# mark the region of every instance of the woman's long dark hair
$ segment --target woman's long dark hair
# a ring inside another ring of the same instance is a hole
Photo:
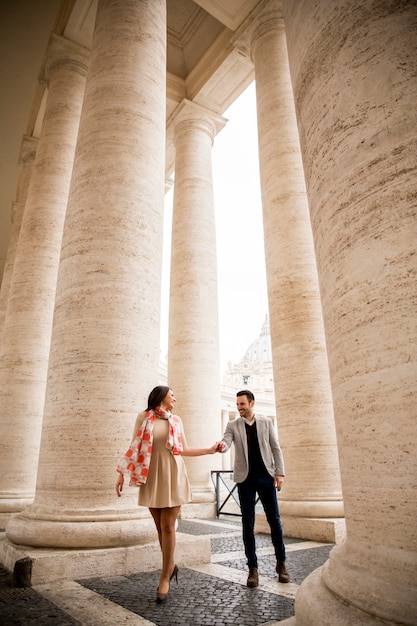
[[[148,397],[147,410],[152,410],[158,407],[164,399],[170,390],[170,387],[161,385],[155,387],[150,393]]]

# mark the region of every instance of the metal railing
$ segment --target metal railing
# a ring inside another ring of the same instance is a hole
[[[233,473],[232,470],[211,470],[211,478],[215,488],[216,498],[216,512],[217,518],[221,513],[225,515],[241,517],[240,513],[227,512],[223,509],[231,499],[237,504],[240,511],[240,503],[237,494],[237,484],[233,482],[232,477]],[[222,485],[226,490],[227,495],[221,503],[221,489]],[[228,475],[229,481],[227,481],[223,475]]]

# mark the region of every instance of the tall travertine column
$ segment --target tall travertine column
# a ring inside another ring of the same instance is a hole
[[[8,539],[17,544],[66,548],[100,548],[133,544],[155,538],[151,522],[138,523],[137,489],[126,488],[124,497],[117,499],[114,488],[117,462],[129,443],[137,413],[146,406],[147,395],[158,379],[165,150],[166,18],[165,0],[99,0],[96,22],[63,238],[58,278],[36,496],[33,505],[11,520],[6,530]]]
[[[250,34],[251,52],[255,68],[257,103],[260,171],[264,225],[265,247],[275,391],[280,441],[284,454],[286,470],[285,486],[279,499],[285,534],[317,538],[323,533],[318,522],[312,529],[312,519],[343,517],[343,508],[331,392],[317,272],[296,120],[289,72],[284,25],[278,1],[266,2],[264,9],[254,20]]]
[[[223,126],[226,120],[191,102],[185,100],[175,119],[175,143],[176,151],[171,263],[168,366],[168,383],[174,390],[177,399],[176,412],[183,418],[188,445],[198,447],[210,445],[221,437],[220,376],[216,240],[214,213],[211,151],[214,137]],[[196,515],[204,513],[204,503],[214,503],[213,485],[210,479],[210,470],[220,468],[221,459],[211,456],[186,458],[194,501],[201,507],[194,507]]]
[[[34,498],[42,422],[56,284],[63,229],[86,75],[87,51],[60,37],[52,36],[47,52],[44,71],[48,92],[45,114],[26,200],[15,256],[12,278],[8,292],[7,311],[4,324],[0,363],[0,510],[4,514],[20,510]],[[24,454],[19,454],[17,450],[24,450]]]
[[[2,337],[3,333],[8,300],[10,285],[12,277],[17,247],[28,190],[30,180],[33,169],[38,141],[35,137],[24,136],[22,143],[19,158],[19,176],[16,200],[13,204],[12,211],[12,226],[7,253],[7,257],[1,282],[0,295],[0,353],[1,355]]]
[[[417,457],[415,453],[417,389],[417,261],[416,246],[417,224],[416,186],[417,176],[417,6],[414,0],[397,3],[345,0],[335,3],[316,1],[284,2],[289,57],[315,242],[327,341],[347,527],[347,541],[333,550],[327,563],[303,582],[295,603],[296,625],[417,624]]]

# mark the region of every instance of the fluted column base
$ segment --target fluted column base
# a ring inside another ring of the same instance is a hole
[[[301,538],[305,540],[326,543],[338,544],[344,541],[346,537],[346,526],[344,518],[322,518],[302,517],[286,516],[280,515],[283,529],[285,537]],[[255,531],[259,533],[269,533],[270,530],[264,514],[256,514],[255,521]]]
[[[301,586],[297,594],[295,604],[296,615],[293,622],[294,626],[310,626],[315,623],[321,626],[353,626],[376,626],[382,623],[394,625],[413,624],[413,621],[403,621],[399,615],[397,621],[382,622],[380,617],[365,612],[343,599],[338,597],[327,588],[323,581],[322,575],[324,566],[311,573]]]
[[[17,545],[58,549],[86,549],[109,548],[145,544],[155,539],[155,528],[153,523],[149,518],[149,514],[144,509],[144,515],[147,514],[147,519],[141,519],[137,509],[124,511],[112,510],[103,511],[91,510],[84,512],[78,511],[71,514],[58,515],[53,513],[47,514],[44,509],[37,513],[33,506],[28,511],[17,514],[11,519],[6,528],[6,535],[8,540]]]
[[[216,506],[215,502],[208,503],[198,502],[182,505],[181,510],[181,517],[185,519],[216,519]]]
[[[310,501],[305,500],[295,501],[279,500],[279,511],[285,537],[296,537],[308,540],[330,543],[340,543],[346,538],[346,528],[343,503],[335,496],[334,500],[330,499],[326,500]],[[256,514],[256,532],[270,532],[264,513]]]
[[[297,501],[291,500],[279,500],[279,508],[281,516],[287,516],[317,518],[344,518],[344,510],[343,501],[342,501],[336,497],[334,500],[330,499],[324,500],[301,500]]]
[[[5,528],[7,524],[13,516],[22,511],[33,502],[34,496],[27,495],[29,496],[13,497],[8,498],[6,497],[0,498],[0,528]]]
[[[356,544],[348,539],[331,551],[328,561],[320,568],[307,577],[297,593],[295,605],[296,626],[311,626],[317,624],[321,626],[349,626],[353,624],[361,626],[383,624],[414,626],[417,622],[417,597],[415,591],[415,582],[417,567],[415,553],[410,549],[393,549],[365,543]]]

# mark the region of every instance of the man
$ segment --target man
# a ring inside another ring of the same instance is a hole
[[[234,480],[237,484],[242,516],[243,539],[249,572],[247,587],[255,587],[259,586],[258,567],[254,530],[256,493],[258,494],[264,509],[271,532],[271,537],[277,561],[276,569],[281,583],[289,583],[290,579],[285,563],[286,555],[276,493],[276,489],[281,490],[284,478],[284,465],[282,453],[273,423],[270,419],[254,414],[255,396],[250,390],[244,390],[237,393],[236,402],[240,417],[228,423],[223,438],[218,447],[220,452],[228,451],[233,441],[235,445]]]

